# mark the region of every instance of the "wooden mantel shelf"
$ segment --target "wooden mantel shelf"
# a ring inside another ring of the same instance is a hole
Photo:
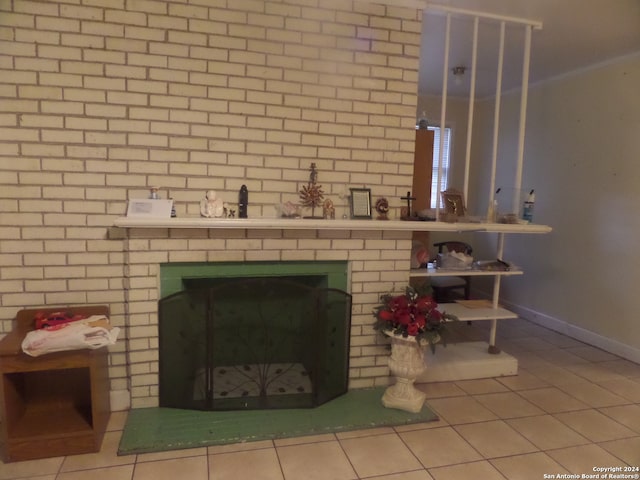
[[[458,222],[454,223],[426,221],[376,220],[364,220],[338,219],[334,220],[316,219],[258,218],[241,219],[190,217],[164,218],[120,217],[115,220],[114,226],[124,228],[214,229],[248,229],[271,230],[342,230],[365,231],[403,231],[484,232],[540,234],[551,232],[551,227],[544,225]]]

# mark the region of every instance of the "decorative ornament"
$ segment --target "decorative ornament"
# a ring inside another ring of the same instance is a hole
[[[239,190],[238,203],[238,218],[248,218],[248,190],[247,186],[243,184]]]
[[[210,218],[215,217],[222,217],[224,214],[224,203],[222,198],[218,197],[214,190],[208,190],[205,197],[200,203],[200,212],[202,217]]]
[[[310,169],[310,175],[308,185],[303,187],[299,192],[302,206],[313,209],[310,217],[304,217],[307,218],[323,218],[315,216],[315,208],[321,205],[324,198],[324,193],[322,189],[322,186],[317,184],[317,175],[316,164],[312,162]]]
[[[333,203],[330,199],[326,199],[324,202],[323,207],[323,218],[326,219],[335,219],[335,208]]]
[[[406,209],[406,211],[404,207],[402,210],[401,219],[404,220],[411,220],[412,218],[411,207],[411,202],[412,200],[416,200],[416,197],[411,196],[411,192],[409,191],[408,191],[406,196],[405,197],[401,197],[401,200],[406,200],[407,204]]]
[[[386,198],[382,197],[377,200],[375,205],[375,209],[378,214],[377,220],[388,220],[389,204]]]

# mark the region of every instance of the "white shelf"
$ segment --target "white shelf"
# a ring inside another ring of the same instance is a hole
[[[455,223],[439,222],[390,220],[386,221],[378,220],[362,220],[340,219],[334,220],[316,219],[260,218],[251,218],[247,219],[233,218],[214,218],[192,217],[158,218],[134,217],[117,217],[114,223],[115,227],[128,228],[162,228],[185,229],[203,228],[212,229],[249,229],[272,230],[344,230],[367,231],[402,231],[483,232],[541,234],[551,232],[551,227],[543,225],[531,224],[468,223],[459,222]]]
[[[488,344],[484,342],[464,342],[460,343],[448,343],[446,347],[438,344],[434,355],[427,349],[424,356],[426,367],[425,371],[416,379],[416,383],[425,383],[451,381],[456,381],[517,375],[518,371],[518,362],[516,358],[504,352],[496,354],[488,354]]]
[[[458,303],[444,303],[438,305],[438,310],[457,316],[460,321],[498,320],[516,319],[519,315],[501,307],[495,308],[470,308]]]
[[[506,271],[473,270],[459,270],[437,269],[431,267],[427,268],[410,269],[410,277],[428,277],[461,276],[505,276],[522,275],[523,271],[519,269],[513,269]]]

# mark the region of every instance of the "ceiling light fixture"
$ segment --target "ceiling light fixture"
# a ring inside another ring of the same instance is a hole
[[[463,82],[463,77],[466,71],[466,67],[461,65],[460,66],[456,66],[451,69],[452,73],[454,77],[454,83],[457,85],[461,85]]]

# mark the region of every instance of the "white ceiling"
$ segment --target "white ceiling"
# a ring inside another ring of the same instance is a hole
[[[542,29],[533,29],[529,82],[535,83],[604,62],[615,58],[640,52],[640,0],[434,0],[427,3],[488,13],[529,19],[542,22]],[[445,29],[445,16],[429,13],[424,16],[422,38],[419,83],[419,93],[439,95],[442,89]],[[494,95],[496,90],[499,40],[499,22],[481,23],[479,31],[476,97],[482,98]],[[522,79],[522,62],[524,46],[524,27],[506,28],[502,92],[520,87]],[[449,68],[458,65],[471,66],[472,50],[472,21],[453,15],[451,25]],[[469,89],[470,69],[466,71],[461,85],[456,85],[449,70],[448,96],[467,96]]]

